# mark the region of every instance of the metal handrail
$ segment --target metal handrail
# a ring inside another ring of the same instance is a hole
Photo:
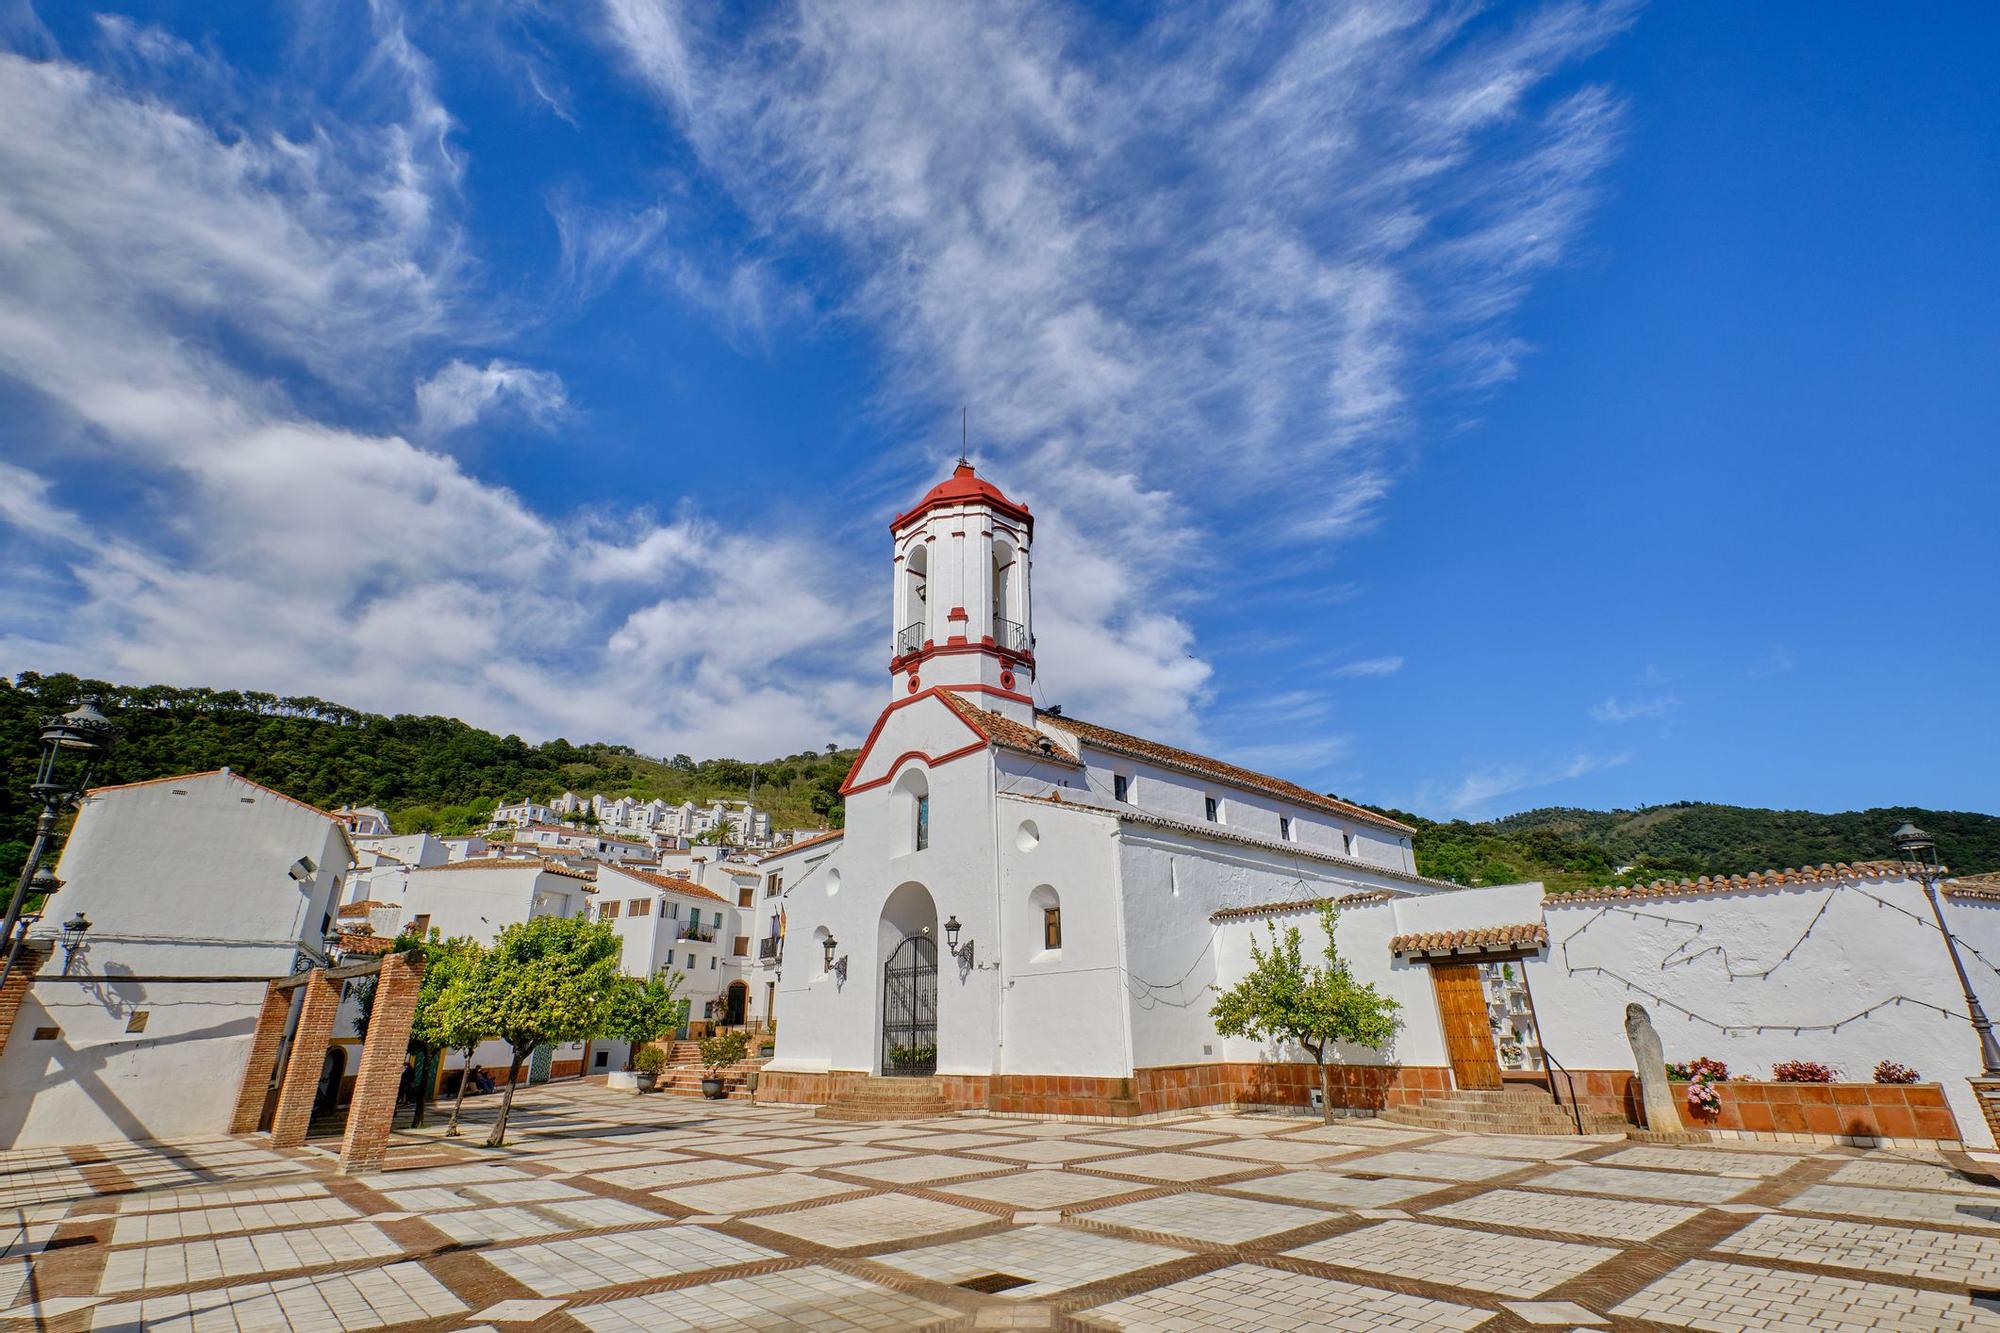
[[[1554,1072],[1560,1072],[1569,1086],[1570,1094],[1569,1110],[1577,1133],[1580,1137],[1584,1132],[1580,1110],[1576,1097],[1573,1076],[1544,1046],[1540,1053],[1545,1063],[1553,1068]],[[1550,1092],[1559,1109],[1564,1103],[1560,1092],[1556,1087],[1555,1081],[1552,1076],[1549,1081]]]
[[[1019,652],[1029,652],[1029,642],[1024,625],[1019,623],[996,617],[994,623],[994,640],[997,646],[1008,651]]]
[[[924,642],[924,624],[919,622],[901,629],[896,636],[895,656],[900,657],[919,650]]]

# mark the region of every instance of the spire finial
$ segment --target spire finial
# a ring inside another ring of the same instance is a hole
[[[961,435],[961,449],[957,466],[964,467],[968,465],[969,415],[969,408],[962,406]]]

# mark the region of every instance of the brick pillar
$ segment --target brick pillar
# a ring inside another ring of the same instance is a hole
[[[283,1074],[271,1128],[272,1147],[297,1147],[305,1142],[319,1080],[345,983],[325,978],[322,969],[313,969],[303,984],[304,1000]]]
[[[424,970],[424,956],[418,952],[385,956],[378,977],[357,1079],[348,1112],[339,1169],[343,1175],[380,1171],[393,1123],[398,1090],[407,1055],[409,1037]]]
[[[24,941],[16,956],[14,966],[4,986],[0,988],[0,1052],[5,1050],[18,1013],[38,972],[52,952],[52,946],[30,943]]]
[[[293,997],[292,990],[267,986],[235,1108],[229,1126],[231,1134],[248,1134],[258,1131],[269,1093]]]

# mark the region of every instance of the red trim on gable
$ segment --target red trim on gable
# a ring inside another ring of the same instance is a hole
[[[884,777],[853,787],[843,787],[842,796],[873,789],[893,781],[902,766],[911,760],[923,760],[929,768],[934,769],[954,760],[986,750],[990,743],[983,736],[970,745],[935,757],[923,751],[909,751],[897,757]]]
[[[894,702],[883,710],[865,740],[842,783],[840,791],[843,796],[852,790],[863,789],[851,785],[867,758],[891,714],[941,693],[941,687],[933,686]],[[947,712],[978,739],[981,747],[988,742],[972,724],[945,701],[940,699]]]
[[[1005,662],[1026,665],[1031,671],[1036,660],[1031,652],[1018,652],[990,643],[968,643],[964,635],[952,636],[942,645],[927,639],[921,649],[891,659],[889,669],[892,674],[898,674],[927,657],[966,653],[982,653],[996,657]]]

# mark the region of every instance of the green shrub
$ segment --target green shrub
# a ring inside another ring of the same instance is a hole
[[[748,1052],[748,1036],[742,1029],[732,1029],[701,1040],[699,1049],[702,1061],[711,1071],[718,1071],[725,1066],[744,1060]]]
[[[641,1074],[649,1074],[657,1077],[664,1069],[668,1062],[666,1053],[660,1047],[649,1045],[640,1050],[636,1056],[635,1067]]]

